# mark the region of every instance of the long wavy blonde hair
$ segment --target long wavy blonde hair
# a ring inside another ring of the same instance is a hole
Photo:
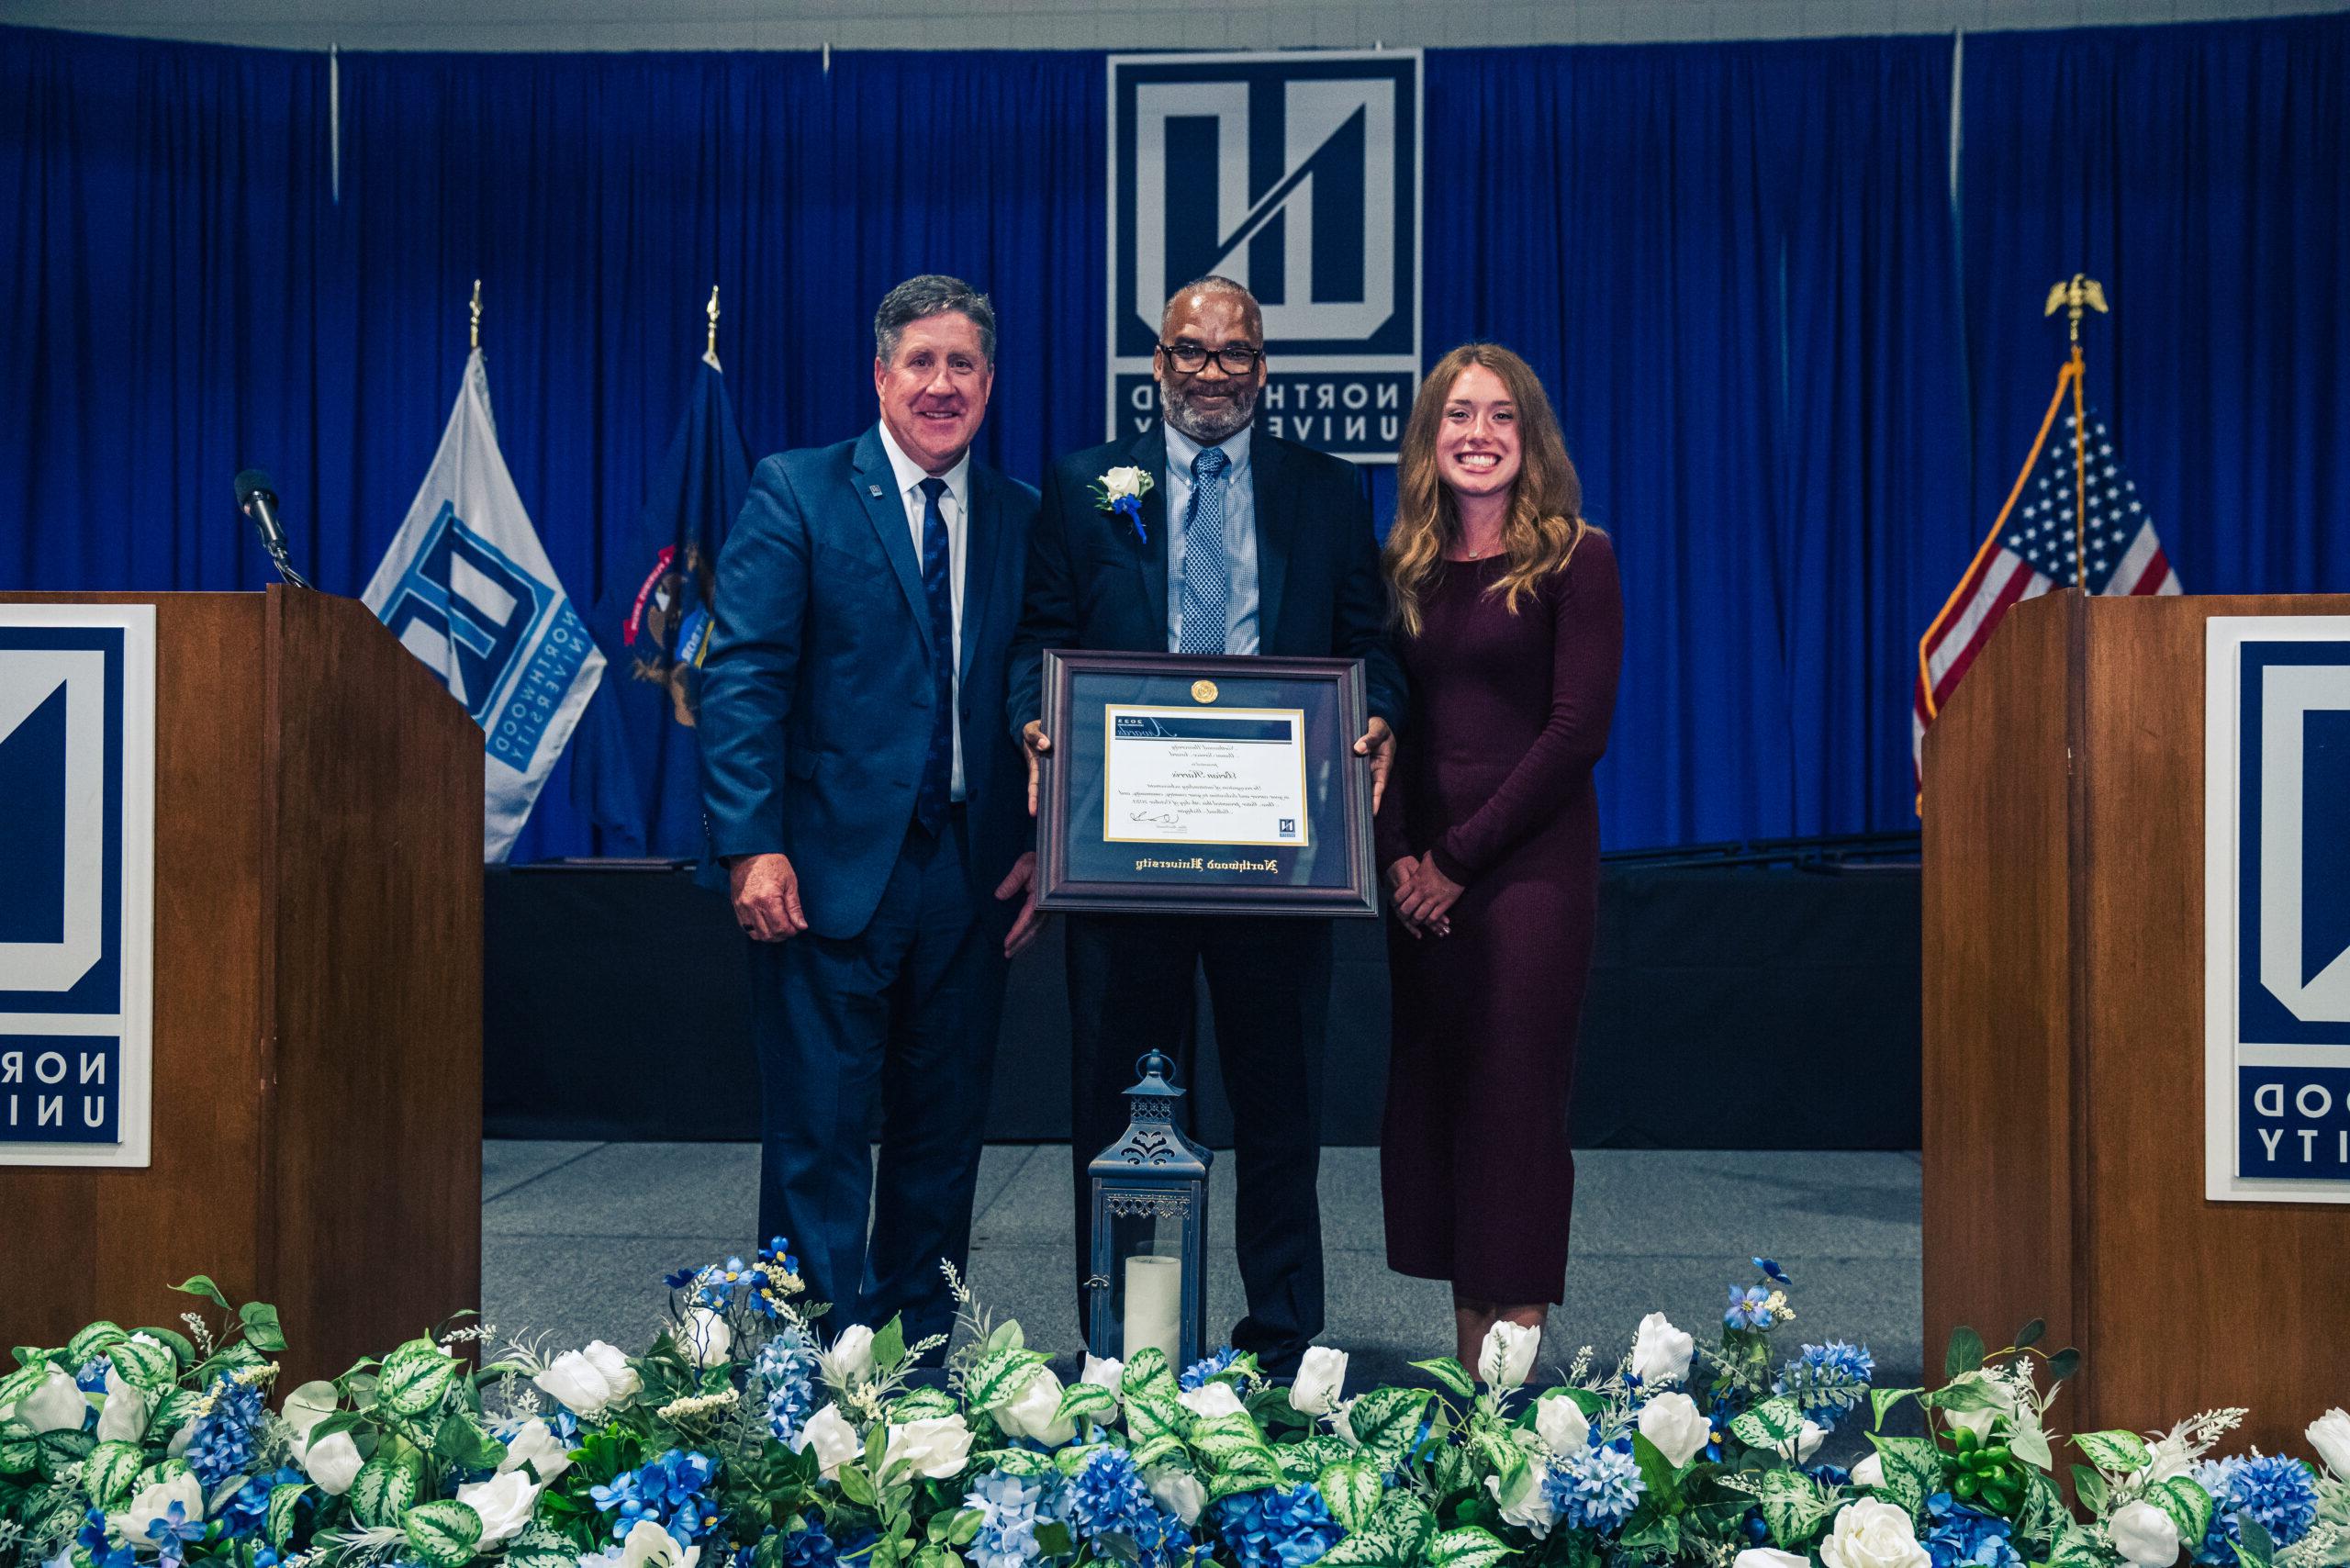
[[[1502,380],[1516,414],[1522,458],[1502,537],[1507,568],[1487,591],[1503,597],[1510,613],[1550,575],[1564,568],[1590,525],[1581,516],[1582,494],[1579,476],[1567,453],[1561,428],[1538,376],[1523,358],[1497,344],[1472,342],[1450,352],[1437,364],[1418,391],[1401,445],[1397,510],[1382,552],[1394,623],[1408,636],[1417,636],[1422,627],[1421,599],[1442,566],[1445,549],[1460,534],[1457,503],[1439,475],[1436,447],[1446,405],[1456,379],[1471,365],[1482,365]]]

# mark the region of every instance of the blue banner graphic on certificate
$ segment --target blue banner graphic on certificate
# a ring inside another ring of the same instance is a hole
[[[1308,842],[1303,709],[1191,709],[1113,705],[1105,706],[1104,837],[1105,842],[1301,847]]]

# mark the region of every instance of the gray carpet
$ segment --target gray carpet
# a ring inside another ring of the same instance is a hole
[[[1566,1303],[1551,1314],[1540,1365],[1562,1369],[1584,1343],[1610,1359],[1627,1346],[1640,1316],[1658,1309],[1707,1342],[1717,1334],[1728,1283],[1751,1278],[1751,1256],[1766,1252],[1794,1277],[1798,1338],[1865,1342],[1876,1357],[1879,1384],[1916,1385],[1920,1366],[1919,1166],[1916,1154],[1594,1150],[1580,1151]],[[755,1145],[489,1142],[484,1146],[484,1312],[502,1333],[543,1332],[557,1349],[601,1337],[636,1350],[654,1334],[666,1306],[665,1272],[747,1250],[754,1244]],[[1350,1351],[1349,1387],[1409,1378],[1407,1361],[1449,1351],[1449,1294],[1444,1285],[1398,1276],[1384,1266],[1376,1149],[1326,1150],[1321,1182],[1329,1308],[1325,1341]],[[1017,1316],[1038,1349],[1077,1350],[1066,1155],[1059,1147],[1005,1145],[988,1148],[979,1182],[971,1283],[998,1316]],[[1231,1160],[1218,1159],[1210,1206],[1220,1260],[1211,1282],[1211,1333],[1228,1327],[1243,1309],[1231,1260]]]

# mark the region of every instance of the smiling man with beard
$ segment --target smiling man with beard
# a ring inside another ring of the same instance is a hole
[[[958,279],[930,274],[891,289],[875,315],[877,424],[853,442],[767,457],[722,553],[700,708],[705,804],[713,857],[727,865],[735,919],[751,940],[754,1032],[764,1087],[759,1236],[790,1238],[812,1299],[832,1303],[841,1324],[881,1324],[901,1313],[909,1343],[950,1329],[954,1312],[938,1263],[964,1265],[1007,961],[1036,931],[1022,755],[1002,725],[1004,679],[1037,494],[971,458],[992,385],[996,326],[989,301]],[[883,1115],[878,1191],[867,1134],[877,1101]]]
[[[1368,503],[1351,465],[1254,428],[1267,371],[1261,311],[1246,286],[1209,276],[1185,286],[1167,304],[1154,362],[1163,419],[1142,435],[1080,452],[1051,466],[1030,549],[1022,624],[1013,644],[1007,716],[1029,750],[1029,809],[1035,811],[1035,756],[1051,748],[1041,728],[1041,655],[1046,648],[1150,651],[1202,655],[1363,658],[1371,720],[1355,750],[1370,758],[1375,790],[1383,788],[1404,705],[1404,682],[1385,637],[1386,606]],[[1273,1374],[1291,1374],[1323,1322],[1324,1289],[1316,1184],[1324,1036],[1331,974],[1329,923],[1295,917],[1115,915],[1070,916],[1066,950],[1073,1048],[1072,1141],[1081,1323],[1091,1244],[1087,1162],[1125,1126],[1125,1090],[1137,1055],[1158,1048],[1189,1067],[1187,1028],[1196,972],[1204,970],[1214,1009],[1219,1057],[1236,1125],[1237,1250],[1249,1310],[1230,1338]],[[1096,506],[1090,489],[1110,468],[1139,466],[1153,481],[1136,521]]]

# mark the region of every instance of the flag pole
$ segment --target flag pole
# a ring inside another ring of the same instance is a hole
[[[2086,464],[2085,364],[2080,328],[2087,309],[2110,313],[2100,283],[2077,272],[2069,281],[2060,281],[2050,290],[2043,314],[2051,317],[2060,306],[2067,308],[2070,353],[2068,369],[2073,384],[2073,440],[2076,471],[2076,504],[2073,534],[2076,588],[2086,588]]]
[[[717,335],[720,314],[720,287],[714,283],[706,309],[708,327],[707,344],[704,358],[714,369],[721,369],[717,348]]]
[[[477,278],[474,280],[469,309],[469,350],[477,352],[480,347],[480,326],[482,316],[482,300],[481,281]]]

